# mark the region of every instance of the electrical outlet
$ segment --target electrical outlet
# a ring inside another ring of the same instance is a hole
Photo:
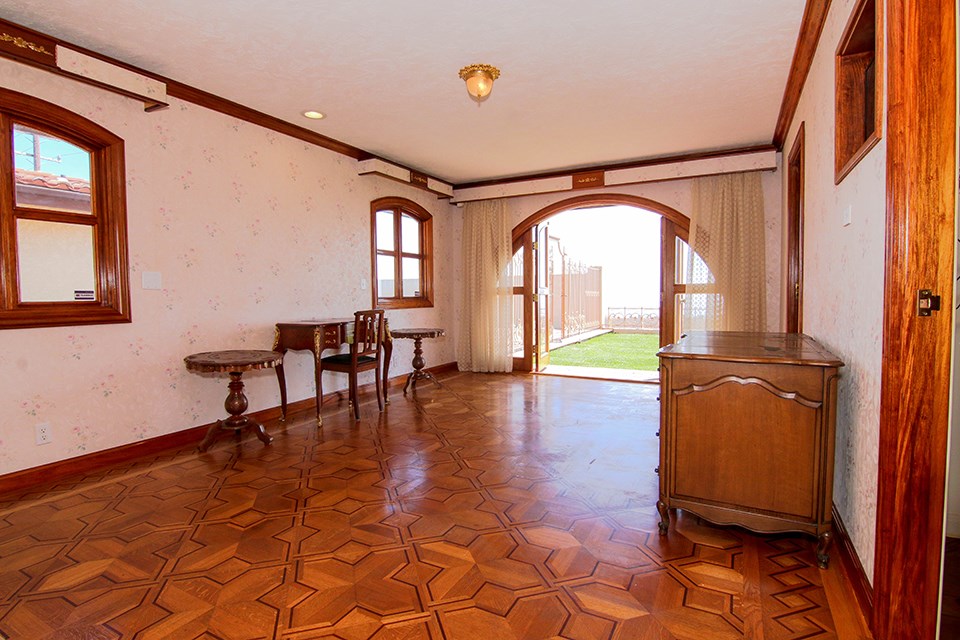
[[[36,445],[40,445],[49,444],[52,440],[52,431],[50,423],[40,423],[35,426],[35,435]]]

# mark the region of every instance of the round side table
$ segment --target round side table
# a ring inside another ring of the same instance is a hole
[[[427,338],[437,338],[445,335],[444,329],[438,328],[409,328],[405,329],[391,329],[392,338],[414,339],[414,356],[412,362],[413,370],[409,375],[403,390],[404,396],[412,384],[415,391],[415,381],[422,379],[429,379],[439,386],[440,384],[430,372],[423,370],[425,362],[422,356],[422,339]]]
[[[254,429],[256,435],[265,445],[271,443],[273,438],[267,434],[262,424],[250,417],[243,415],[248,406],[248,401],[243,391],[242,373],[246,371],[274,367],[282,363],[283,354],[277,352],[261,350],[227,350],[192,354],[184,358],[187,370],[203,373],[220,372],[228,372],[230,376],[229,393],[223,405],[231,417],[218,421],[210,427],[199,447],[201,451],[205,451],[223,429],[232,429],[238,434],[245,426]]]

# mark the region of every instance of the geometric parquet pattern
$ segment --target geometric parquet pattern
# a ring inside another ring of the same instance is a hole
[[[324,428],[318,430],[310,411],[267,426],[275,441],[219,439],[206,454],[190,448],[131,462],[0,501],[0,637],[36,640],[141,638],[233,640],[339,638],[345,640],[580,640],[841,639],[809,537],[756,536],[739,529],[714,527],[678,512],[666,537],[657,534],[657,386],[532,376],[455,374],[444,379],[441,388],[426,382],[407,398],[395,391],[382,415],[366,401],[360,423],[334,402],[325,408]]]

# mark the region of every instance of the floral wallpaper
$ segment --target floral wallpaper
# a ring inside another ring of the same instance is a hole
[[[371,307],[370,288],[361,288],[361,278],[371,279],[369,201],[389,194],[413,199],[434,215],[435,308],[387,312],[392,327],[433,325],[447,328],[447,337],[423,344],[429,366],[455,361],[456,261],[460,244],[460,210],[430,193],[375,176],[358,176],[353,159],[188,103],[172,99],[170,108],[145,114],[142,103],[7,60],[0,60],[0,85],[64,106],[100,124],[125,139],[132,323],[128,324],[0,331],[0,366],[5,381],[0,409],[0,475],[212,422],[224,416],[227,378],[192,374],[185,369],[182,357],[195,352],[233,348],[270,349],[276,321],[349,316],[357,309]],[[309,352],[289,352],[284,362],[290,401],[313,397],[313,362]],[[244,375],[251,411],[279,405],[279,391],[273,370]],[[397,340],[390,374],[398,376],[411,370],[412,342]],[[33,429],[39,422],[51,424],[52,443],[36,446]],[[160,272],[163,288],[149,291],[140,286],[143,272]],[[346,376],[324,379],[325,391],[346,387]]]
[[[832,4],[794,120],[787,135],[784,153],[789,154],[801,123],[805,122],[804,281],[803,329],[845,361],[838,386],[836,455],[835,459],[834,502],[868,576],[872,580],[875,551],[883,301],[886,142],[882,139],[839,185],[834,185],[834,53],[855,0],[843,0]],[[844,226],[842,212],[851,207],[851,224]]]

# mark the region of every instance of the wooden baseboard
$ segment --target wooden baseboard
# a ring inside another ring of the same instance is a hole
[[[192,444],[199,444],[212,423],[208,423],[144,440],[7,474],[0,476],[0,494],[19,492],[40,484],[54,482],[72,476],[87,474],[97,469],[173,449],[179,449]],[[260,422],[274,421],[280,418],[280,405],[254,412],[249,415]],[[315,409],[315,401],[313,397],[288,403],[288,414]],[[431,373],[438,375],[457,370],[456,362],[428,368]],[[401,388],[406,382],[408,373],[388,380],[388,389]],[[341,390],[324,395],[324,403],[346,392]],[[360,387],[359,392],[365,393],[374,389],[373,382]]]
[[[843,522],[838,512],[836,505],[833,505],[832,513],[835,536],[835,548],[838,552],[839,558],[848,577],[858,603],[865,620],[871,625],[873,620],[874,596],[873,588],[869,581]]]

